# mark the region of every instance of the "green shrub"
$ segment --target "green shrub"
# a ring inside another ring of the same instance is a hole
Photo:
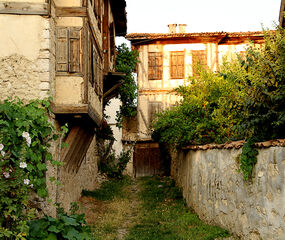
[[[94,239],[91,234],[91,231],[84,218],[84,214],[76,214],[73,212],[69,215],[64,212],[60,207],[58,210],[58,214],[57,218],[53,218],[48,216],[44,216],[43,218],[31,221],[29,224],[30,229],[29,230],[29,234],[27,238],[29,240],[55,240],[59,239],[78,240],[90,240]]]
[[[106,160],[100,162],[98,167],[101,172],[106,174],[109,178],[122,178],[123,174],[123,170],[124,171],[126,167],[128,162],[129,162],[130,158],[131,151],[129,150],[127,151],[122,151],[119,156],[116,156],[114,151],[110,154],[108,156]]]

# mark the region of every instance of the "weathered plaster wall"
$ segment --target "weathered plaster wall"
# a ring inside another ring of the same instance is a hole
[[[285,239],[285,174],[285,147],[272,147],[265,149],[259,149],[258,161],[255,167],[254,173],[254,177],[251,183],[248,183],[243,180],[242,174],[237,172],[238,169],[237,158],[242,151],[234,149],[228,150],[224,149],[198,150],[199,151],[188,150],[185,152],[179,152],[177,157],[173,164],[172,175],[176,178],[177,182],[183,189],[183,194],[186,199],[188,205],[192,207],[198,214],[200,218],[210,223],[224,227],[243,239],[250,240],[260,239],[273,240]]]
[[[42,16],[6,15],[2,14],[0,17],[0,46],[2,46],[0,50],[0,95],[2,100],[8,97],[13,97],[17,96],[24,100],[47,97],[50,89],[50,22],[48,18],[40,17]]]

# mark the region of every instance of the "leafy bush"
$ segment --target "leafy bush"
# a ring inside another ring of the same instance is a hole
[[[75,240],[89,240],[94,239],[91,234],[91,231],[84,218],[84,214],[76,214],[73,211],[71,215],[66,214],[62,208],[58,209],[58,214],[57,218],[53,218],[48,216],[44,216],[43,218],[37,220],[31,221],[29,225],[30,227],[29,234],[27,238],[29,240],[47,240],[45,239],[52,240],[62,239]]]
[[[104,173],[110,178],[122,178],[123,176],[123,172],[126,167],[128,162],[129,162],[130,158],[131,151],[129,150],[127,151],[122,151],[118,157],[116,157],[115,152],[113,152],[110,154],[108,156],[106,160],[99,163],[99,170],[103,173]]]
[[[49,100],[40,101],[36,100],[26,104],[17,99],[15,100],[6,100],[0,106],[0,152],[0,210],[1,214],[0,219],[0,239],[24,239],[28,228],[26,223],[31,217],[31,212],[28,203],[30,191],[34,191],[41,197],[47,197],[46,177],[45,173],[47,169],[45,161],[49,161],[53,164],[60,164],[53,160],[52,156],[49,152],[50,141],[57,139],[53,125],[48,121],[48,116]]]
[[[229,79],[224,79],[220,74],[214,73],[206,69],[200,69],[200,74],[196,77],[190,77],[188,85],[181,86],[175,89],[176,93],[182,96],[183,99],[179,105],[157,114],[157,116],[152,124],[154,130],[152,135],[155,140],[160,142],[173,144],[177,146],[181,146],[189,144],[199,144],[215,142],[219,143],[238,136],[238,132],[230,127],[234,125],[240,120],[239,114],[235,111],[227,112],[236,107],[234,101],[239,98],[239,91],[237,88],[237,84]]]

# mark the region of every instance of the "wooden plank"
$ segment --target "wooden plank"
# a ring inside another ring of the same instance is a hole
[[[56,71],[59,72],[68,72],[68,59],[69,45],[68,40],[69,36],[69,32],[68,28],[58,27],[56,30]]]
[[[88,104],[58,104],[52,103],[51,106],[52,112],[55,114],[87,114],[88,112]]]
[[[27,15],[49,15],[49,4],[47,3],[39,3],[21,2],[0,2],[0,14],[8,14]]]
[[[56,10],[56,16],[59,17],[86,17],[87,15],[87,8],[85,7],[57,7]]]
[[[77,73],[80,72],[80,49],[81,51],[80,41],[81,29],[78,29],[70,28],[69,41],[69,72],[73,73]]]
[[[64,148],[62,152],[61,153],[61,160],[65,163],[65,167],[68,172],[78,172],[78,171],[90,145],[93,139],[95,133],[94,132],[90,126],[86,125],[82,124],[84,125],[77,126],[73,126],[65,141],[68,145],[68,147]]]

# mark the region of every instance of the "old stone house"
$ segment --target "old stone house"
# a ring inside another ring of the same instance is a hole
[[[181,99],[174,93],[168,93],[174,88],[187,82],[188,77],[196,74],[195,66],[200,65],[208,68],[213,71],[217,71],[221,63],[225,60],[230,60],[237,57],[237,53],[243,55],[245,50],[246,44],[250,41],[259,46],[263,43],[263,32],[216,32],[194,33],[186,33],[186,24],[169,24],[169,33],[132,33],[127,35],[126,38],[131,41],[132,47],[139,52],[139,63],[137,67],[138,97],[137,118],[126,120],[123,136],[123,141],[136,141],[134,156],[134,175],[138,176],[158,173],[160,168],[158,144],[152,142],[149,129],[150,124],[153,119],[155,113],[172,106]]]
[[[115,72],[115,36],[124,36],[126,32],[126,0],[44,0],[12,1],[5,0],[0,2],[0,100],[16,96],[25,101],[38,98],[42,99],[51,96],[53,100],[52,105],[53,117],[52,121],[58,129],[67,122],[69,129],[68,135],[64,140],[68,143],[68,147],[62,150],[59,146],[62,139],[52,145],[53,158],[64,162],[64,166],[59,169],[49,168],[47,177],[53,176],[61,182],[61,187],[50,184],[49,189],[53,202],[60,201],[67,210],[69,204],[80,197],[82,189],[93,189],[96,185],[97,163],[96,137],[95,130],[101,127],[103,102],[108,100],[116,94],[116,84],[121,79],[121,75]]]

